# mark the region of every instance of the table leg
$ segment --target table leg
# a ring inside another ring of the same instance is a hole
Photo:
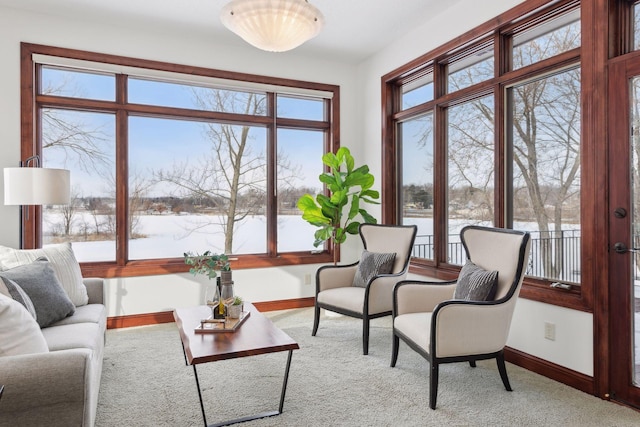
[[[186,351],[184,345],[184,344],[181,339],[181,343],[183,352],[184,359],[185,361],[185,365],[188,366],[187,356],[186,355]]]
[[[284,378],[281,393],[281,395],[279,407],[279,413],[283,413],[283,408],[288,379],[292,356],[293,350],[289,350],[287,361]]]
[[[204,406],[203,401],[201,390],[197,373],[196,365],[194,363],[193,367],[197,388],[201,410],[205,427],[208,427],[205,410]]]
[[[254,415],[239,418],[210,425],[207,424],[206,418],[199,381],[196,369],[196,365],[191,365],[193,366],[200,403],[205,427],[221,427],[253,420],[275,416],[280,414],[283,412],[283,408],[286,390],[289,374],[293,350],[289,350],[287,360],[280,398],[279,407],[277,411],[269,411]]]

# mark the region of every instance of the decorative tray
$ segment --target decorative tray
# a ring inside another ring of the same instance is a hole
[[[201,321],[199,326],[195,328],[195,333],[199,333],[203,334],[210,333],[229,332],[233,332],[237,330],[245,320],[249,317],[250,313],[249,311],[243,311],[238,318],[216,319],[209,318]]]

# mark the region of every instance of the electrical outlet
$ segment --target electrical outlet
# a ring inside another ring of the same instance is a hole
[[[311,274],[305,274],[304,277],[304,284],[307,285],[311,285]]]
[[[555,327],[556,326],[554,323],[546,322],[544,324],[544,338],[553,341],[555,341],[556,330]]]

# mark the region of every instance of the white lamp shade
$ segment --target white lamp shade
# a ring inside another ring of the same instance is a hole
[[[249,43],[258,48],[266,51],[281,52],[293,49],[317,35],[324,25],[324,17],[319,10],[304,0],[232,0],[221,9],[221,21],[228,28]]]
[[[4,205],[34,205],[67,204],[70,202],[70,170],[60,169],[29,167],[21,167],[17,168],[4,168]]]

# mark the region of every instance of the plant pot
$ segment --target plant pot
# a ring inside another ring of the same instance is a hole
[[[239,305],[229,305],[227,308],[227,314],[229,318],[239,318],[242,313],[243,309],[243,305],[241,304]]]

